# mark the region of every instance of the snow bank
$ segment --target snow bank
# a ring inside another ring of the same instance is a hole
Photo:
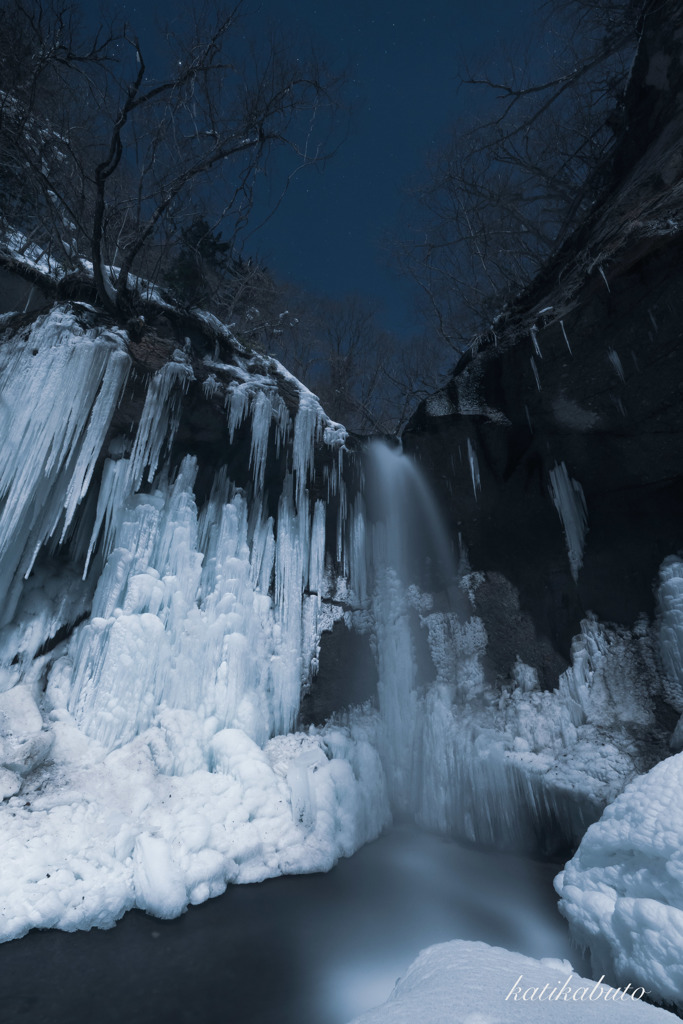
[[[626,978],[651,990],[654,998],[683,1007],[683,800],[683,755],[678,754],[656,765],[649,773],[634,780],[604,813],[600,820],[589,828],[576,853],[554,882],[560,898],[560,909],[568,920],[574,940],[590,950],[593,968],[620,983]]]
[[[399,981],[386,1003],[356,1019],[353,1024],[510,1024],[546,1024],[551,1020],[557,1024],[605,1024],[611,1022],[673,1023],[677,1019],[673,1014],[642,1002],[642,993],[631,984],[629,989],[611,989],[608,984],[574,975],[570,964],[565,961],[537,960],[478,942],[454,941],[424,949]]]

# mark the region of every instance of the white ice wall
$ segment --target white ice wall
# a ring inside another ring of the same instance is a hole
[[[197,463],[190,454],[173,470],[166,460],[193,372],[182,351],[149,379],[141,417],[131,436],[104,443],[131,364],[123,337],[103,330],[84,331],[66,308],[37,320],[25,338],[14,335],[0,347],[0,592],[7,593],[0,639],[0,743],[1,941],[38,926],[68,929],[110,926],[132,905],[166,918],[223,890],[228,881],[249,882],[285,872],[320,871],[378,834],[390,815],[384,776],[367,723],[294,734],[302,684],[317,664],[325,557],[326,503],[309,501],[316,442],[338,454],[346,433],[326,419],[315,397],[289,377],[289,390],[299,390],[299,410],[293,422],[272,378],[252,376],[238,365],[230,368],[233,385],[220,384],[217,363],[207,393],[226,402],[226,466],[217,472],[209,499],[198,510],[194,491]],[[276,524],[265,510],[266,464],[271,444],[279,451],[292,438]],[[231,484],[229,444],[239,426],[248,433],[252,497]],[[50,638],[85,615],[68,640],[48,652]]]

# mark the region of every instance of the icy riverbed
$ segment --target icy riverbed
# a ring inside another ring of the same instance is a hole
[[[396,827],[326,874],[276,878],[257,885],[231,886],[223,896],[192,909],[175,921],[159,921],[137,910],[125,915],[114,930],[70,933],[32,931],[26,938],[0,946],[0,999],[4,1022],[34,1024],[131,1022],[216,1020],[239,1024],[343,1024],[387,999],[396,981],[424,946],[457,938],[484,941],[532,956],[568,959],[585,974],[585,966],[571,946],[566,927],[557,910],[552,884],[557,865],[467,848],[438,837]]]

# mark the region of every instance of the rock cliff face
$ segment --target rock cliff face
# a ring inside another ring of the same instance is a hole
[[[515,654],[509,636],[512,624],[547,686],[555,685],[558,667],[569,658],[570,642],[588,611],[602,620],[629,625],[642,613],[654,614],[653,586],[661,560],[683,545],[683,414],[681,388],[683,377],[683,224],[680,217],[683,192],[683,78],[681,67],[683,12],[677,4],[652,5],[644,20],[642,39],[625,102],[625,126],[615,148],[611,187],[605,199],[539,278],[495,323],[489,335],[463,356],[444,390],[421,406],[404,434],[404,447],[419,460],[438,492],[453,535],[460,535],[473,569],[487,573],[478,601],[489,632],[489,653],[504,676]]]

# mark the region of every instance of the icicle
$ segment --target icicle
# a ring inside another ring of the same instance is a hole
[[[63,540],[78,505],[85,495],[89,487],[96,461],[100,454],[110,422],[126,381],[130,365],[130,359],[124,351],[118,351],[113,354],[106,368],[99,392],[92,410],[86,434],[68,487],[65,510],[65,518],[62,536]]]
[[[4,457],[0,466],[0,592],[6,596],[0,623],[10,619],[19,593],[21,576],[29,573],[37,554],[62,523],[65,531],[83,497],[125,381],[130,363],[121,337],[111,332],[84,332],[71,313],[58,308],[36,321],[27,340],[7,347],[3,355],[0,388],[0,430],[4,443]]]
[[[348,574],[348,566],[346,562],[345,550],[343,541],[344,539],[348,510],[347,488],[343,478],[340,482],[339,493],[337,519],[336,556],[337,564],[341,566],[343,573]]]
[[[202,390],[205,398],[210,399],[220,390],[220,385],[215,375],[209,374],[202,385]]]
[[[168,362],[156,373],[149,384],[130,460],[130,481],[132,491],[137,491],[147,470],[147,480],[151,482],[156,472],[162,449],[165,443],[170,448],[179,420],[180,407],[177,396],[172,393],[177,384],[185,391],[193,378],[192,369],[185,364],[178,362]]]
[[[102,553],[105,558],[108,554],[112,535],[111,528],[115,514],[141,485],[146,471],[148,481],[153,480],[164,444],[170,448],[179,423],[180,403],[176,385],[180,385],[181,391],[186,389],[193,377],[191,368],[184,363],[172,362],[164,365],[150,381],[131,454],[129,459],[120,460],[103,475],[94,526],[86,558],[85,573],[87,569],[104,523],[106,532]]]
[[[599,271],[607,288],[608,292],[611,292],[611,290],[604,271],[602,267],[603,266],[599,266]]]
[[[275,551],[275,543],[272,516],[266,520],[260,519],[252,537],[251,570],[252,585],[263,594],[269,594],[271,587],[271,582],[274,565]]]
[[[302,671],[301,654],[301,599],[305,560],[303,551],[302,520],[308,521],[307,510],[295,512],[292,491],[292,477],[288,475],[280,501],[277,533],[275,563],[275,611],[282,635],[281,653],[273,661],[272,669],[274,676],[274,718],[276,732],[286,732],[291,729],[298,710]]]
[[[366,511],[362,493],[359,493],[356,497],[350,519],[349,528],[348,576],[350,586],[360,604],[364,604],[368,595],[368,580],[366,524]]]
[[[614,349],[609,349],[608,354],[609,360],[622,382],[625,382],[625,376],[622,363],[618,354]]]
[[[291,428],[291,419],[286,404],[279,394],[273,398],[273,410],[272,414],[275,422],[275,445],[276,455],[279,456],[282,449],[287,443]]]
[[[533,428],[531,418],[528,407],[525,403],[524,407],[527,421],[530,432],[533,433]]]
[[[95,519],[87,552],[82,579],[86,578],[94,549],[103,527],[105,532],[102,541],[102,553],[105,559],[111,549],[112,534],[115,512],[120,509],[127,495],[127,489],[129,478],[129,460],[120,459],[115,461],[107,459],[104,465],[99,489]]]
[[[301,393],[300,398],[300,403],[295,422],[293,447],[292,452],[292,466],[296,482],[296,509],[301,510],[304,505],[305,494],[314,465],[315,443],[321,433],[321,407],[313,394]]]
[[[260,492],[263,488],[265,470],[272,412],[272,406],[268,395],[263,391],[258,391],[251,404],[251,432],[250,461],[255,491]]]
[[[530,361],[536,382],[538,390],[541,391],[541,385],[537,367],[535,361],[533,357],[531,357]]]
[[[537,335],[537,329],[535,326],[531,326],[530,332],[535,352],[536,352],[539,358],[543,358],[540,348],[538,344]]]
[[[325,565],[325,542],[326,508],[325,502],[318,500],[315,504],[311,532],[309,567],[308,576],[308,587],[311,592],[319,595],[321,591]]]
[[[572,575],[575,581],[578,580],[578,574],[582,564],[584,544],[587,527],[587,509],[583,489],[578,482],[570,478],[565,463],[563,462],[550,471],[551,495],[563,525]]]
[[[226,395],[226,402],[228,409],[228,427],[230,443],[233,443],[236,431],[243,421],[249,405],[250,395],[249,385],[242,384],[231,388]]]
[[[560,320],[560,324],[565,342],[570,353],[573,354],[565,328],[563,321],[564,320]]]
[[[468,458],[470,469],[474,496],[476,500],[481,489],[480,474],[477,455],[468,436],[467,442],[468,454]]]

